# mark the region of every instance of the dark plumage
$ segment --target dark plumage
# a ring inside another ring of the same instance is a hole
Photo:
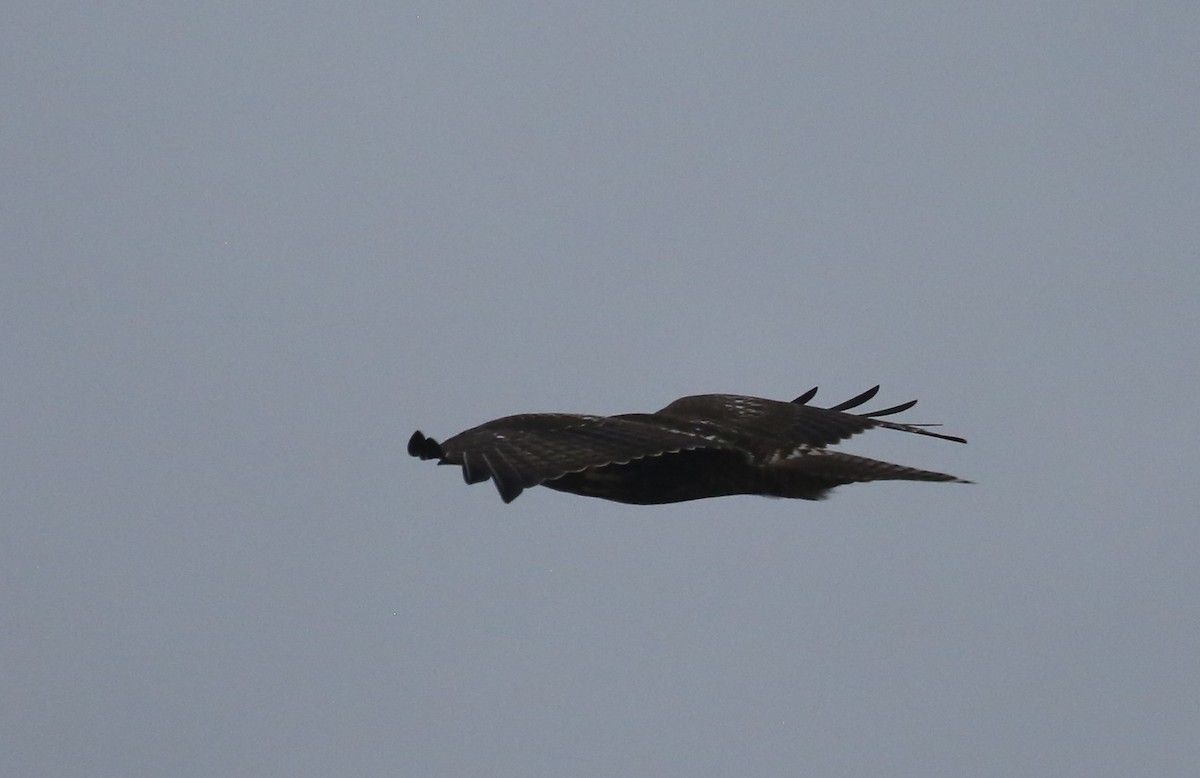
[[[815,388],[789,403],[747,396],[714,394],[683,397],[654,413],[607,416],[549,413],[516,415],[494,420],[460,433],[441,444],[417,431],[407,443],[411,456],[461,466],[467,484],[492,479],[506,504],[527,488],[539,485],[566,492],[635,504],[656,504],[738,494],[819,500],[837,485],[882,480],[933,481],[971,483],[950,475],[907,467],[830,450],[828,446],[871,428],[885,428],[963,443],[964,439],[929,431],[922,425],[901,424],[879,419],[912,408],[916,400],[863,415],[846,412],[874,398],[879,386],[827,409],[807,405],[817,392]]]

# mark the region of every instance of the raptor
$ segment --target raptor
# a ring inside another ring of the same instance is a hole
[[[876,386],[850,399],[824,409],[809,404],[818,391],[815,387],[789,402],[740,395],[710,394],[682,397],[656,412],[606,416],[559,413],[537,413],[508,416],[473,427],[440,443],[417,430],[408,441],[408,452],[414,457],[460,467],[468,485],[492,479],[505,503],[513,501],[524,489],[539,485],[566,492],[631,504],[659,504],[738,494],[819,500],[840,484],[888,480],[972,483],[950,475],[857,456],[828,448],[842,440],[871,429],[888,429],[961,443],[966,439],[928,430],[931,424],[905,424],[881,419],[911,409],[916,400],[868,413],[849,412],[873,399],[880,389]]]

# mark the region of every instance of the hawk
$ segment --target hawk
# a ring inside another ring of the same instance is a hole
[[[829,449],[831,445],[869,429],[884,428],[963,443],[967,440],[927,430],[928,424],[902,424],[879,419],[914,407],[916,400],[869,413],[848,413],[873,398],[881,388],[877,386],[827,409],[808,405],[818,390],[814,388],[789,402],[737,395],[711,394],[682,397],[656,412],[603,416],[559,413],[537,413],[508,416],[471,428],[440,443],[416,430],[407,444],[410,456],[459,466],[468,485],[492,479],[505,503],[513,501],[526,488],[541,485],[560,491],[632,504],[659,504],[738,494],[819,500],[837,485],[884,480],[972,483],[951,475],[874,460]]]

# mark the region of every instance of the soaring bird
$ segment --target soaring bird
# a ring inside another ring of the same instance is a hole
[[[539,413],[508,416],[471,428],[440,443],[416,430],[410,438],[407,451],[413,456],[459,466],[468,485],[491,479],[507,504],[527,488],[542,485],[556,490],[632,504],[659,504],[738,494],[819,500],[838,485],[883,480],[929,481],[971,483],[951,475],[874,460],[829,449],[831,445],[868,429],[883,428],[964,443],[965,439],[929,431],[929,424],[902,424],[879,419],[914,407],[916,400],[869,413],[848,413],[873,398],[879,386],[826,409],[808,405],[818,390],[814,388],[790,402],[727,394],[684,396],[656,412],[603,416],[559,413]]]

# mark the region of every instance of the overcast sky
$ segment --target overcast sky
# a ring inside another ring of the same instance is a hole
[[[351,3],[14,3],[0,15],[0,320],[3,324],[0,457],[0,774],[15,776],[1131,776],[1194,776],[1200,768],[1200,400],[1200,6],[1193,2],[1111,3]],[[440,439],[494,417],[525,411],[649,412],[686,393],[729,392],[788,399],[819,383],[818,405],[838,402],[880,382],[882,405],[921,398],[905,417],[969,438],[969,446],[881,431],[854,439],[850,451],[971,478],[979,483],[844,486],[822,503],[743,497],[639,508],[533,488],[505,506],[490,483],[467,487],[457,471],[408,458],[403,445],[415,428]]]

